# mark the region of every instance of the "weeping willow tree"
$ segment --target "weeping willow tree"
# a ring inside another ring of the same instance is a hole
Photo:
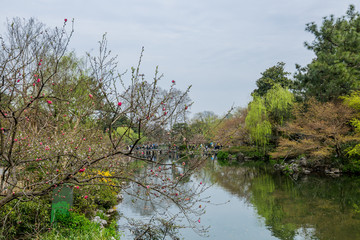
[[[290,118],[291,114],[291,108],[294,101],[294,96],[288,89],[284,88],[279,84],[274,84],[272,88],[262,97],[256,94],[253,95],[253,101],[249,105],[249,109],[248,114],[245,121],[246,126],[249,132],[251,138],[259,149],[262,149],[263,153],[265,153],[268,145],[272,139],[276,142],[278,135],[277,126],[281,126],[284,122]]]
[[[261,149],[265,154],[266,150],[266,146],[268,145],[271,134],[272,128],[270,123],[268,119],[267,111],[264,99],[257,95],[253,95],[253,101],[249,105],[249,109],[248,114],[245,120],[246,127],[249,131],[250,137],[259,149]]]
[[[279,84],[274,84],[272,88],[266,93],[265,98],[266,108],[269,113],[269,117],[273,125],[283,125],[284,121],[288,120],[290,118],[291,114],[291,108],[293,104],[294,100],[294,95],[286,88],[281,87]]]

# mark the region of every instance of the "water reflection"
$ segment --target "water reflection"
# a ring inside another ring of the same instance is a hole
[[[359,209],[360,203],[360,177],[344,176],[340,178],[334,178],[323,176],[305,176],[294,180],[289,177],[277,174],[266,168],[238,166],[220,166],[214,161],[209,160],[208,165],[192,177],[197,181],[202,181],[207,184],[215,184],[204,194],[211,197],[212,203],[222,203],[231,200],[229,204],[219,205],[207,204],[206,213],[202,218],[202,224],[211,225],[208,239],[337,239],[360,239],[360,213]],[[145,210],[146,206],[143,202],[141,206],[132,204],[128,205],[134,200],[129,196],[125,196],[125,200],[119,207],[120,211],[127,215],[140,218],[150,214]],[[205,239],[188,230],[182,232],[184,239]]]
[[[205,189],[203,184],[194,180],[189,173],[189,169],[199,162],[192,159],[178,161],[170,158],[163,161],[161,166],[156,163],[148,163],[141,166],[137,166],[135,181],[130,183],[127,188],[123,189],[123,201],[118,207],[120,215],[124,216],[119,221],[120,228],[124,229],[128,240],[135,237],[131,234],[150,237],[156,236],[157,237],[176,233],[178,228],[189,227],[200,233],[205,229],[198,222],[199,217],[204,212],[204,208],[198,206],[207,199],[201,198],[201,194]],[[143,164],[143,162],[132,163],[135,164]],[[178,227],[174,228],[175,224]]]
[[[356,206],[360,206],[360,177],[354,177],[344,176],[335,179],[330,177],[322,176],[305,176],[295,181],[289,177],[276,174],[264,168],[260,169],[255,167],[220,167],[216,165],[211,165],[202,173],[208,175],[212,182],[219,184],[223,189],[251,204],[255,209],[258,215],[264,219],[266,227],[271,231],[274,236],[280,239],[360,239],[360,216],[359,211],[356,211]]]

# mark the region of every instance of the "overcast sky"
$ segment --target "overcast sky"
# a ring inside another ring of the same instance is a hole
[[[305,24],[313,21],[321,24],[323,17],[333,14],[337,17],[344,15],[350,4],[354,4],[358,11],[360,5],[348,0],[195,0],[104,0],[100,1],[88,0],[16,0],[8,1],[0,0],[0,33],[4,33],[6,19],[17,17],[27,18],[34,17],[50,26],[62,26],[64,18],[75,20],[75,33],[70,46],[81,56],[90,51],[96,53],[97,43],[106,31],[110,49],[119,56],[119,67],[121,72],[136,65],[142,46],[145,48],[141,72],[151,81],[156,65],[164,76],[161,82],[163,88],[170,86],[171,80],[175,80],[178,88],[185,90],[188,85],[192,85],[190,96],[194,103],[191,109],[192,113],[208,110],[220,115],[226,112],[232,105],[245,107],[251,99],[250,94],[256,87],[255,83],[263,71],[281,61],[285,62],[287,71],[295,73],[295,62],[305,66],[314,57],[313,53],[304,48],[303,41],[312,41],[314,36],[304,31]]]

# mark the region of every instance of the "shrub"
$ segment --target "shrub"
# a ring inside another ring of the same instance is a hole
[[[0,212],[0,220],[1,218],[4,225],[0,227],[0,239],[8,240],[13,239],[18,239],[21,235],[21,239],[25,239],[30,238],[34,233],[39,232],[50,227],[50,222],[51,200],[47,197],[37,197],[34,201],[24,202],[18,201],[14,201],[7,205],[2,208]]]
[[[102,229],[99,224],[91,221],[84,216],[86,215],[75,213],[71,213],[69,216],[65,215],[59,218],[56,226],[50,231],[42,235],[40,238],[46,240],[54,240],[67,239],[80,240],[86,239],[97,240],[120,239],[120,235],[116,228],[116,222],[114,222],[108,227]]]
[[[179,148],[180,151],[184,151],[187,150],[187,146],[185,145],[180,145]]]
[[[220,161],[224,161],[228,159],[229,155],[229,153],[225,151],[219,151],[217,155],[217,159]]]

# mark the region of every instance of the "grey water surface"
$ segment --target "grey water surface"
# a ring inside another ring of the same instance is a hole
[[[206,210],[205,214],[193,218],[194,223],[209,228],[205,235],[200,235],[191,229],[180,229],[179,239],[254,239],[287,239],[295,240],[304,239],[339,239],[343,240],[350,239],[360,239],[360,178],[355,176],[343,176],[336,178],[328,176],[309,175],[301,176],[296,179],[276,173],[267,167],[241,166],[221,166],[215,161],[209,160],[206,166],[191,177],[192,181],[201,181],[209,187],[202,195],[210,197],[210,203],[205,204]],[[140,220],[150,220],[155,207],[146,201],[134,200],[133,196],[123,193],[124,199],[117,208],[121,215]],[[118,222],[120,229],[124,235],[121,239],[134,239],[134,235],[128,230],[125,218],[121,217]],[[201,222],[196,221],[200,218]]]

